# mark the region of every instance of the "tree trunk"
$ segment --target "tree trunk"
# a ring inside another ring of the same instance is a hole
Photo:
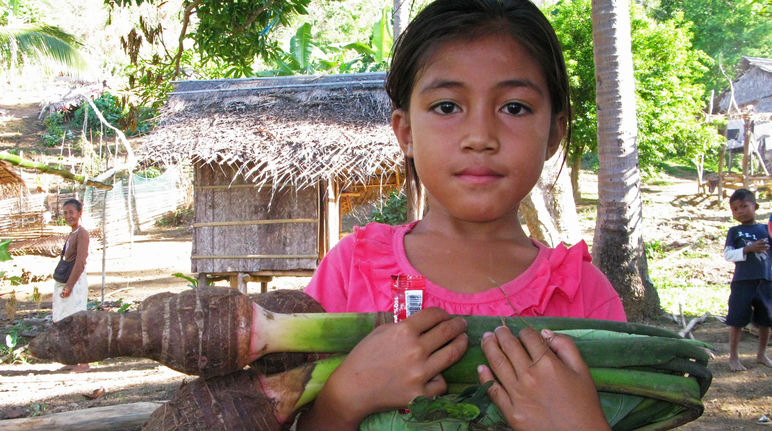
[[[399,36],[408,24],[409,20],[410,1],[406,0],[393,0],[393,35],[394,41]]]
[[[581,232],[580,228],[568,172],[564,165],[564,152],[558,151],[552,158],[545,163],[542,173],[536,185],[521,203],[520,210],[525,220],[531,237],[545,244],[553,247],[559,243],[576,244],[581,238]]]
[[[574,202],[576,203],[581,201],[581,191],[579,183],[579,179],[581,167],[581,156],[572,161],[571,166],[570,179],[571,185],[573,192]]]
[[[599,164],[598,183],[598,210],[592,251],[594,262],[608,278],[619,294],[629,318],[634,319],[655,315],[659,310],[659,297],[649,278],[641,231],[642,205],[638,159],[636,114],[628,0],[592,0],[592,11],[594,55],[597,91],[598,151]]]

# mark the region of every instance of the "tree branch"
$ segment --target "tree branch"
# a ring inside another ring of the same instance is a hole
[[[193,0],[185,9],[183,17],[182,29],[181,30],[178,42],[179,42],[177,54],[174,56],[173,62],[175,65],[175,72],[172,80],[176,79],[179,75],[180,71],[180,63],[182,55],[184,49],[183,44],[187,29],[193,9],[199,5],[204,1],[202,0]]]
[[[40,172],[57,175],[61,177],[69,179],[85,185],[104,190],[111,190],[112,186],[98,181],[87,179],[85,176],[77,175],[68,170],[56,168],[48,165],[27,160],[15,155],[4,152],[0,152],[0,160],[2,160],[23,168],[34,169]]]
[[[236,35],[240,33],[250,26],[258,16],[261,13],[267,9],[267,7],[263,6],[261,6],[255,11],[253,13],[243,25],[239,27],[235,28],[232,34]]]

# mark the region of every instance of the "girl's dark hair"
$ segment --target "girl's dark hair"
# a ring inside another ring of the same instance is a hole
[[[409,110],[410,97],[416,78],[431,55],[445,43],[459,41],[470,41],[494,34],[509,35],[528,49],[543,71],[549,91],[553,115],[565,113],[567,119],[566,134],[563,143],[567,147],[570,143],[572,129],[570,116],[571,112],[568,77],[561,47],[554,30],[548,20],[530,0],[436,0],[421,11],[395,41],[390,69],[385,84],[393,109]],[[408,196],[418,190],[418,179],[412,159],[406,158],[406,167]]]
[[[83,205],[82,204],[79,200],[72,198],[65,201],[62,206],[63,207],[67,205],[73,205],[79,213],[82,210]]]

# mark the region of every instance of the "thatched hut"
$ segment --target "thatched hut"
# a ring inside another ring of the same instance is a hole
[[[754,189],[763,188],[772,188],[772,128],[772,59],[743,56],[737,67],[737,78],[719,98],[718,113],[727,120],[725,131],[726,143],[719,159],[719,170],[715,181],[718,186],[719,199],[721,199],[725,188],[733,189],[744,188]],[[735,174],[730,172],[734,154],[743,154],[743,173]],[[753,159],[758,161],[760,173],[753,173]],[[728,154],[727,170],[724,174],[722,165],[726,158],[724,153]]]
[[[10,197],[15,197],[26,192],[26,186],[23,180],[13,167],[7,163],[0,161],[0,199],[4,199]]]
[[[311,275],[322,257],[340,238],[340,218],[355,204],[381,195],[385,190],[400,185],[402,158],[390,127],[390,104],[383,88],[385,73],[195,81],[178,82],[163,111],[158,127],[146,140],[140,154],[143,159],[167,163],[191,162],[194,170],[194,209],[192,271],[199,274],[199,280],[229,276],[232,284],[241,287],[246,279],[264,282],[275,275]]]

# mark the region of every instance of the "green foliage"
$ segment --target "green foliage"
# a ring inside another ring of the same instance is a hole
[[[666,250],[666,246],[657,240],[653,240],[649,241],[646,241],[644,245],[645,253],[646,257],[650,260],[655,259],[661,259],[665,254]]]
[[[676,157],[687,161],[697,154],[713,150],[720,139],[712,125],[701,122],[703,104],[700,98],[704,90],[699,81],[706,69],[701,63],[706,59],[703,53],[691,47],[690,25],[679,16],[665,22],[658,22],[646,16],[640,6],[633,2],[631,10],[632,44],[635,69],[637,108],[639,127],[638,143],[640,166],[646,172],[658,171],[661,161]],[[595,75],[592,44],[591,0],[577,0],[559,2],[545,10],[564,46],[571,87],[571,95],[574,112],[574,148],[569,149],[569,157],[573,160],[597,149],[597,124],[595,94]]]
[[[183,207],[176,208],[176,210],[167,212],[160,218],[156,221],[156,225],[162,227],[185,226],[189,225],[193,219],[193,208],[188,206],[189,207]]]
[[[375,209],[371,213],[368,222],[372,221],[392,225],[404,224],[407,220],[407,202],[406,195],[398,191],[392,191],[387,198],[383,199]]]
[[[85,102],[73,113],[72,128],[82,128],[85,116],[87,115],[86,123],[87,121],[86,130],[97,134],[104,130],[105,135],[114,135],[113,130],[103,126],[101,122],[94,112],[89,103]],[[93,101],[94,105],[101,113],[107,122],[114,126],[118,125],[122,117],[123,111],[120,101],[117,97],[107,92],[105,92]]]
[[[153,166],[149,166],[135,172],[135,175],[140,176],[146,178],[156,178],[162,175],[163,173],[159,167]]]
[[[172,276],[179,278],[185,279],[189,282],[188,287],[192,288],[196,288],[197,286],[198,280],[196,279],[178,272],[179,273],[173,273]]]
[[[4,345],[0,345],[0,363],[14,364],[17,363],[26,363],[27,359],[23,349],[20,348],[27,343],[26,338],[21,335],[21,332],[29,328],[28,326],[23,324],[21,320],[17,320],[4,336]]]
[[[44,414],[48,406],[44,403],[31,403],[27,410],[28,412],[30,417],[36,417]]]
[[[87,64],[81,51],[82,45],[74,36],[57,27],[43,23],[44,18],[40,10],[42,5],[38,0],[0,0],[0,48],[0,61],[3,69],[10,69],[32,63],[42,66],[42,70],[47,73],[78,73],[87,70]]]
[[[290,40],[290,52],[281,52],[266,63],[274,69],[256,72],[258,76],[292,75],[297,74],[311,74],[321,72],[330,72],[345,73],[387,70],[390,52],[393,41],[391,34],[391,9],[387,7],[382,9],[380,19],[373,25],[368,44],[356,42],[346,44],[341,47],[322,41],[314,39],[311,24],[306,22],[297,29],[295,34]]]
[[[56,147],[60,145],[63,139],[72,137],[72,134],[65,128],[64,121],[64,114],[60,112],[53,112],[44,118],[43,122],[46,130],[42,136],[44,145],[47,147]]]
[[[695,49],[705,52],[711,58],[699,60],[706,66],[710,68],[710,72],[699,79],[700,83],[704,85],[707,93],[714,89],[717,93],[729,87],[718,66],[723,65],[725,72],[732,78],[735,74],[733,69],[742,56],[751,56],[768,57],[772,56],[772,21],[769,16],[772,9],[768,0],[692,0],[688,1],[678,0],[660,0],[652,12],[654,16],[661,20],[669,19],[682,15],[684,20],[694,23],[692,29],[694,34],[693,43]]]
[[[0,262],[5,261],[13,259],[8,251],[8,248],[12,240],[8,239],[2,239],[4,240],[0,240]]]
[[[411,420],[418,423],[434,422],[449,419],[455,419],[465,421],[472,421],[480,417],[481,413],[486,411],[491,402],[487,394],[488,389],[492,386],[493,381],[489,381],[484,384],[471,386],[455,397],[440,397],[428,398],[423,396],[419,396],[411,402],[408,408],[410,410]]]
[[[691,49],[690,42],[691,38],[690,25],[679,16],[665,22],[657,22],[646,16],[640,7],[633,7],[632,31],[633,37],[633,58],[635,70],[637,108],[639,128],[638,136],[639,160],[642,166],[654,168],[647,171],[659,170],[661,162],[675,157],[688,160],[711,149],[716,149],[721,139],[714,125],[703,121],[702,111],[705,105],[702,99],[704,87],[698,82],[707,69],[701,64],[708,59],[702,51]]]
[[[235,2],[225,2],[214,0],[206,0],[199,2],[185,0],[182,7],[191,7],[191,16],[194,15],[198,25],[189,28],[185,38],[193,41],[193,49],[200,57],[203,65],[212,62],[229,65],[233,77],[246,76],[252,74],[252,66],[256,58],[270,59],[280,53],[276,42],[271,39],[272,32],[279,26],[286,25],[294,14],[305,14],[309,0],[283,0],[279,1],[247,0]],[[104,0],[111,7],[123,7],[145,3],[157,6],[165,2],[161,0]]]

